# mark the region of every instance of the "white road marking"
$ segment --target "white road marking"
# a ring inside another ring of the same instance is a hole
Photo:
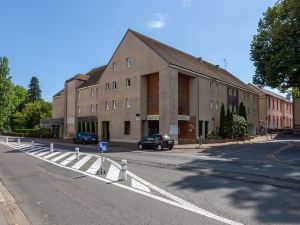
[[[46,152],[44,151],[49,152],[49,150],[45,148],[41,149],[40,150],[29,153],[28,154],[34,155],[38,153],[44,152]],[[27,152],[26,151],[26,153],[27,153]]]
[[[90,167],[86,172],[92,174],[96,174],[99,169],[100,169],[102,161],[101,158],[102,157],[98,158],[97,159]]]
[[[132,176],[133,174],[135,179],[138,178],[137,180],[143,180],[141,181],[146,182],[152,186],[153,187],[155,187],[164,192],[164,193],[177,198],[179,201],[179,199],[189,204],[182,204],[177,201],[174,201],[167,199],[139,190],[125,185],[117,182],[110,182],[110,180],[95,175],[89,174],[89,173],[72,168],[49,161],[43,158],[40,158],[35,155],[30,154],[33,156],[40,159],[53,164],[59,167],[71,170],[85,175],[104,182],[126,189],[130,191],[135,192],[140,194],[157,200],[186,210],[218,221],[231,225],[243,225],[243,224],[217,215],[200,208],[177,197],[169,193],[162,190],[155,186],[140,178],[128,171],[128,175]],[[106,159],[110,161],[111,161],[113,165],[118,169],[120,165],[113,161],[109,159]],[[75,159],[75,157],[77,156],[73,155]]]
[[[112,181],[118,181],[119,179],[120,169],[116,166],[113,164],[111,164],[107,174],[106,177],[106,179],[108,179]]]
[[[71,162],[76,159],[76,155],[74,153],[73,155],[60,163],[62,166],[66,166],[67,165]]]
[[[144,185],[136,180],[135,179],[131,179],[131,186],[134,188],[150,193],[150,188],[145,185]]]
[[[89,159],[93,156],[89,155],[87,155],[85,156],[72,166],[72,168],[76,169],[80,169],[88,160],[89,162]]]
[[[27,150],[26,149],[26,153],[33,153],[39,150],[45,149],[46,151],[46,148],[42,147],[38,147],[33,149]],[[23,148],[22,150],[24,151]]]
[[[47,150],[42,150],[40,151],[44,151],[40,153],[35,156],[41,157],[47,154],[49,154],[49,150],[45,149]],[[35,153],[32,154],[35,155]]]
[[[70,153],[71,155],[71,152],[67,152],[67,153],[62,154],[50,160],[53,162],[59,161],[61,159],[69,155]]]
[[[56,152],[52,153],[44,157],[46,159],[48,159],[56,155],[61,154],[61,152]]]

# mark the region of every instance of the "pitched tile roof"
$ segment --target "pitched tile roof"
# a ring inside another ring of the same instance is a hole
[[[103,73],[106,67],[106,65],[100,67],[98,67],[91,70],[87,73],[86,74],[88,77],[88,79],[83,83],[77,87],[77,89],[80,88],[91,86],[97,84]]]
[[[224,69],[215,67],[216,66],[196,57],[167,45],[144,35],[137,32],[129,29],[130,33],[131,32],[149,47],[153,50],[162,58],[169,64],[173,65],[189,70],[193,72],[199,73],[208,77],[218,80],[252,91],[246,84]]]
[[[63,92],[64,94],[64,89],[61,90],[54,95],[53,96],[53,97],[57,97],[61,95]]]

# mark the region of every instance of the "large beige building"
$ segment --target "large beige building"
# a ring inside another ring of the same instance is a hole
[[[237,78],[217,65],[212,65],[201,58],[192,56],[132,30],[128,30],[106,66],[97,68],[85,74],[79,74],[65,82],[65,88],[53,97],[53,121],[57,122],[53,125],[57,136],[66,138],[71,137],[80,130],[86,130],[97,133],[99,138],[113,141],[130,142],[135,142],[144,136],[153,133],[171,134],[175,141],[181,143],[194,143],[199,136],[206,137],[209,131],[218,130],[220,110],[222,103],[233,112],[237,112],[239,104],[243,102],[247,108],[249,130],[254,134],[258,126],[258,94]]]
[[[265,124],[268,128],[276,129],[291,128],[293,127],[293,102],[281,96],[266,90],[258,87],[252,84],[249,84],[249,87],[259,94],[259,118],[261,122],[261,123]]]

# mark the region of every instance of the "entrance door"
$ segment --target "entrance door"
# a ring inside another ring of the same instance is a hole
[[[200,138],[203,134],[203,122],[201,119],[199,122],[199,130],[198,135]]]
[[[149,120],[148,123],[148,135],[157,134],[159,133],[159,121],[157,120]]]
[[[53,138],[59,138],[59,129],[60,127],[56,125],[55,124],[52,128],[52,132]]]
[[[209,121],[205,121],[205,138],[207,138],[208,130]]]
[[[102,121],[102,139],[104,140],[108,140],[106,141],[110,140],[110,130],[109,132],[110,121]]]

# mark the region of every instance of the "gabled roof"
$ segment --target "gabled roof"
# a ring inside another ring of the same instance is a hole
[[[61,95],[63,92],[64,94],[64,89],[61,90],[54,95],[53,96],[53,97],[57,97]]]
[[[248,86],[256,91],[258,91],[262,93],[263,94],[270,95],[276,98],[278,98],[282,100],[287,102],[292,103],[292,101],[286,98],[275,93],[264,89],[257,86],[253,84],[250,84],[249,82]]]
[[[99,81],[99,80],[101,77],[106,67],[106,65],[103,66],[99,67],[98,67],[91,70],[87,73],[86,74],[88,77],[88,79],[83,83],[77,87],[77,89],[80,88],[88,87],[89,86],[96,85]]]
[[[201,74],[211,78],[225,82],[245,89],[252,91],[246,84],[224,69],[216,66],[196,57],[167,45],[144,35],[137,32],[129,29],[133,34],[143,42],[169,64],[177,66],[187,70]]]

